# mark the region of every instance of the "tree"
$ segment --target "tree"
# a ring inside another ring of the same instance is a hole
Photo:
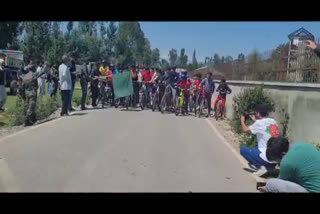
[[[73,29],[73,22],[71,21],[69,21],[67,25],[67,31],[69,35]]]
[[[258,63],[261,62],[261,55],[257,50],[253,50],[248,56],[247,58],[248,60],[249,67],[249,71],[254,72],[256,72],[258,67]]]
[[[119,63],[123,64],[124,66],[128,66],[132,64],[141,64],[145,62],[149,64],[150,48],[150,44],[148,40],[144,36],[144,34],[138,22],[120,22],[118,31],[116,39],[116,55],[118,58]]]
[[[5,49],[9,47],[13,47],[17,42],[17,35],[18,37],[21,33],[21,23],[19,22],[0,22],[0,47],[1,49]],[[18,48],[17,46],[16,48]]]
[[[186,68],[187,66],[188,57],[185,53],[185,49],[183,47],[180,52],[180,55],[178,59],[178,66],[182,68]]]
[[[107,36],[107,46],[108,56],[113,58],[114,56],[115,58],[115,46],[117,34],[117,29],[118,31],[117,25],[116,27],[115,22],[110,22],[106,32]]]
[[[192,64],[195,68],[196,66],[197,68],[198,64],[196,57],[196,52],[194,49],[192,60]]]
[[[100,21],[102,22],[99,22],[100,28],[100,35],[103,40],[106,40],[105,36],[107,35],[107,30],[105,26],[104,22]]]
[[[226,64],[232,64],[233,60],[234,59],[230,56],[226,56],[225,61]]]
[[[154,65],[156,68],[159,64],[160,58],[160,52],[158,48],[156,48],[152,50],[152,63],[151,63],[153,67]]]
[[[177,50],[175,49],[171,49],[169,52],[169,62],[171,67],[176,66],[177,60],[178,59]]]
[[[241,52],[238,56],[238,62],[243,64],[244,62],[245,64],[245,55],[242,53]]]
[[[221,64],[224,64],[225,62],[225,57],[223,55],[221,58]]]
[[[160,65],[162,70],[164,71],[168,69],[170,66],[169,62],[165,59],[161,59]]]
[[[221,64],[221,60],[218,54],[216,52],[213,57],[213,63],[216,67],[217,66]]]
[[[54,22],[52,26],[50,40],[51,41],[51,45],[48,50],[47,59],[50,64],[52,65],[56,64],[57,66],[61,60],[61,58],[65,52],[65,40],[63,36],[62,32],[60,29],[60,23],[58,22]]]
[[[51,46],[50,37],[51,26],[51,22],[45,21],[47,22],[25,22],[24,25],[25,32],[24,41],[24,47],[23,47],[26,58],[43,61],[45,59],[48,52],[49,47]]]

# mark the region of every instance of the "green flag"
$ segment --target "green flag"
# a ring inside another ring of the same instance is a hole
[[[114,89],[115,99],[128,96],[133,94],[133,90],[131,73],[128,71],[126,70],[121,73],[120,73],[113,75],[112,80]]]

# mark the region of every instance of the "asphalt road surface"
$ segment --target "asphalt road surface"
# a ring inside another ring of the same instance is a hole
[[[0,140],[0,192],[7,192],[191,192],[256,192],[254,178],[247,172],[243,170],[243,166],[230,150],[215,134],[205,119],[197,118],[193,116],[176,116],[172,114],[163,114],[151,110],[139,111],[126,111],[119,109],[101,109],[77,112],[73,115],[30,128],[17,134]]]

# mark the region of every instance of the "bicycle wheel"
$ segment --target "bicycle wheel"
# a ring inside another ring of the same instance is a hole
[[[215,111],[215,119],[218,120],[220,116],[221,112],[221,100],[219,100],[217,105],[218,105]]]
[[[152,102],[152,110],[154,113],[156,106],[156,95],[157,94],[153,95]]]
[[[205,101],[205,99],[203,98],[201,98],[199,109],[199,113],[198,117],[200,118],[203,112]]]
[[[220,100],[218,104],[218,109],[219,115],[218,113],[218,118],[222,119],[222,113],[223,115],[222,108],[222,101]]]
[[[120,99],[118,99],[120,98],[116,99],[114,104],[115,108],[119,108],[118,107],[120,104]]]

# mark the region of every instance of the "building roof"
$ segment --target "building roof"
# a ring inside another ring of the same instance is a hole
[[[314,35],[312,34],[308,31],[302,27],[302,28],[299,29],[288,35],[288,37],[289,39],[298,38],[305,40],[305,39],[309,39],[314,41]]]

